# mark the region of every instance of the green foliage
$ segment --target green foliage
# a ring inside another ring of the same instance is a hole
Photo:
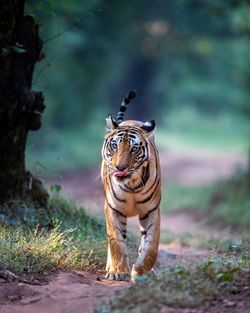
[[[177,210],[181,210],[191,208],[195,209],[207,207],[211,196],[212,187],[202,186],[199,187],[195,186],[190,186],[179,184],[169,184],[171,183],[165,185],[163,190],[162,207],[165,212],[172,212]]]
[[[19,226],[18,228],[0,223],[0,269],[8,269],[17,273],[31,273],[45,270],[64,269],[77,269],[90,270],[94,268],[99,268],[104,265],[106,250],[106,244],[104,239],[106,236],[105,226],[103,221],[93,217],[89,216],[83,208],[77,208],[74,203],[60,197],[58,186],[52,186],[52,196],[50,202],[50,215],[41,221],[48,226],[43,227],[40,223],[35,227],[29,227]]]
[[[33,203],[33,205],[29,204],[19,201],[17,202],[15,201],[0,207],[0,223],[2,223],[14,226],[23,225],[34,225],[37,221],[38,223],[38,216],[40,216],[46,214],[46,211],[42,209],[40,210],[36,209]]]
[[[47,57],[38,65],[34,79],[34,88],[44,91],[47,107],[44,116],[44,124],[40,134],[43,139],[38,143],[35,135],[29,138],[29,151],[28,162],[31,166],[37,162],[44,164],[51,171],[69,170],[81,166],[94,166],[99,162],[100,148],[103,136],[104,120],[108,113],[115,114],[122,99],[128,89],[135,88],[139,92],[135,105],[131,105],[127,117],[138,119],[156,119],[161,130],[161,142],[174,141],[175,145],[206,145],[239,150],[249,141],[249,128],[247,128],[249,116],[249,20],[248,16],[249,6],[246,1],[200,1],[194,2],[190,0],[165,1],[159,0],[153,2],[140,0],[134,1],[111,0],[113,1],[86,0],[83,5],[78,1],[35,1],[29,0],[26,10],[30,14],[35,15],[41,25],[41,36],[44,41],[44,50]],[[87,150],[91,141],[91,154]],[[221,132],[213,130],[213,125]]]
[[[46,126],[39,131],[40,134],[36,133],[31,134],[29,142],[27,146],[27,162],[29,167],[35,174],[39,176],[43,175],[48,176],[54,173],[69,171],[85,167],[94,167],[101,162],[101,148],[104,135],[104,123],[97,121],[90,125],[86,128],[82,127],[77,129],[72,126],[72,129],[68,129],[60,130],[52,128],[47,129]],[[39,141],[37,139],[37,135],[42,136],[43,140]]]
[[[178,210],[185,210],[187,213],[189,209],[196,210],[198,214],[203,216],[203,221],[209,222],[218,227],[229,227],[234,230],[249,231],[250,219],[250,211],[249,174],[239,172],[231,178],[227,180],[217,182],[209,186],[190,186],[178,184],[167,184],[164,188],[162,203],[163,203],[162,207],[165,212],[172,212]]]
[[[204,152],[211,150],[225,152],[225,151],[237,153],[246,153],[248,148],[248,141],[250,133],[250,127],[247,118],[227,112],[205,115],[191,105],[187,103],[185,107],[181,109],[174,108],[169,111],[166,115],[162,115],[161,121],[162,123],[158,128],[156,137],[159,147],[164,150],[168,149],[180,151],[191,151],[195,148],[199,150],[204,149]]]
[[[103,241],[104,238],[106,238],[106,229],[105,224],[103,219],[89,215],[84,208],[75,206],[75,203],[66,199],[61,197],[57,185],[57,190],[54,191],[50,199],[50,223],[57,225],[58,223],[62,223],[61,225],[62,229],[75,228],[78,230],[75,234],[77,240],[78,238],[81,242],[81,238],[86,238],[92,241],[96,239]],[[52,189],[56,189],[53,186]]]
[[[250,193],[249,195],[250,184],[249,173],[243,173],[239,172],[238,174],[234,176],[229,180],[225,182],[218,183],[213,190],[210,203],[210,207],[212,207],[212,210],[210,210],[210,220],[215,221],[220,225],[221,224],[229,226],[234,227],[243,231],[244,229],[249,231],[250,219]]]
[[[182,262],[168,267],[164,269],[155,277],[149,276],[145,276],[134,286],[118,294],[110,301],[108,305],[104,305],[96,309],[96,313],[107,312],[134,312],[138,313],[151,312],[160,312],[163,307],[183,308],[202,307],[206,306],[206,301],[213,301],[214,304],[223,299],[234,299],[239,302],[239,297],[236,296],[248,283],[250,276],[249,268],[250,264],[250,250],[249,241],[241,242],[242,253],[233,253],[221,256],[210,258],[204,261]]]

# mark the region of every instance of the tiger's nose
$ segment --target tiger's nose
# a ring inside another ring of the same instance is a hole
[[[125,165],[116,165],[116,169],[119,171],[123,171],[128,167]]]

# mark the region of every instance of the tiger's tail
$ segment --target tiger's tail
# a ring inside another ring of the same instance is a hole
[[[117,115],[117,119],[116,120],[117,124],[121,123],[123,121],[124,115],[128,105],[132,99],[136,97],[136,92],[134,91],[129,91],[128,95],[126,96],[121,104],[120,109]]]

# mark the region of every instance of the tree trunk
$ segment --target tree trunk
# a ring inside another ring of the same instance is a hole
[[[41,92],[35,92],[31,90],[33,72],[35,63],[42,58],[42,42],[38,35],[38,26],[32,16],[24,16],[24,8],[25,0],[1,0],[0,5],[0,204],[13,200],[29,200],[37,202],[41,205],[46,205],[48,196],[40,181],[34,177],[31,173],[25,170],[25,148],[28,132],[30,130],[36,130],[40,128],[41,124],[41,114],[45,107],[43,101],[43,97]]]

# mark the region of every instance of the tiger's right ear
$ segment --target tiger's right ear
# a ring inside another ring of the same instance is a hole
[[[107,128],[106,129],[108,132],[113,130],[117,128],[118,126],[118,125],[113,118],[111,114],[110,113],[106,119],[106,124]]]

